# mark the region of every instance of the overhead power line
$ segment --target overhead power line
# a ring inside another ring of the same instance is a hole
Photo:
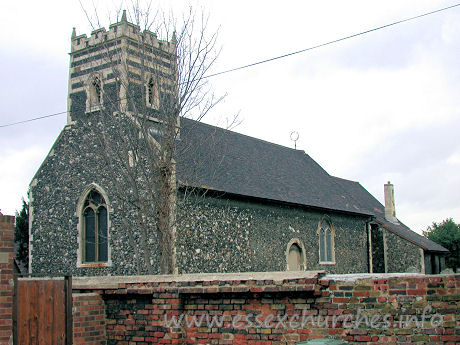
[[[265,63],[277,60],[309,51],[322,47],[343,41],[349,39],[363,35],[386,28],[399,24],[417,19],[440,12],[460,6],[460,3],[436,10],[428,12],[412,17],[393,22],[388,24],[371,29],[347,36],[324,43],[300,50],[282,55],[263,60],[246,65],[215,73],[204,77],[204,78],[208,78],[244,69]]]
[[[16,122],[3,125],[0,125],[0,128],[7,127],[11,126],[25,123],[43,119],[46,118],[53,117],[59,115],[61,115],[67,113],[67,111],[63,111],[57,113],[46,115],[34,118]]]
[[[437,13],[451,9],[460,6],[460,2],[453,5],[428,12],[415,16],[397,21],[381,26],[350,35],[310,47],[263,60],[215,73],[203,77],[203,79],[209,78],[252,67],[269,62],[285,58],[291,56],[303,53],[319,48],[363,35],[380,30],[396,25],[406,22],[414,20]],[[8,124],[0,125],[1,128],[17,125],[56,116],[67,113],[66,111],[56,113],[42,116]]]

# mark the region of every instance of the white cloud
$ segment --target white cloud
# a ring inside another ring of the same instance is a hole
[[[458,223],[459,222],[458,217],[460,213],[460,207],[454,207],[437,210],[431,210],[428,212],[422,210],[416,211],[412,208],[407,209],[402,208],[401,212],[405,218],[402,218],[405,224],[411,227],[411,229],[421,234],[422,234],[422,231],[426,231],[428,226],[429,226],[434,222],[438,223],[448,218],[453,218],[454,221]]]
[[[451,165],[460,165],[460,153],[455,153],[450,156],[449,157],[446,162]]]
[[[460,22],[459,22],[457,17],[453,16],[449,16],[445,22],[443,23],[442,30],[442,38],[445,43],[449,44],[453,44],[459,40],[460,40]]]
[[[0,169],[0,190],[2,191],[0,195],[0,208],[3,214],[14,215],[16,210],[20,211],[22,204],[21,198],[28,199],[28,186],[36,170],[48,152],[43,147],[33,146],[24,149],[4,150],[0,156],[0,165],[3,169]]]

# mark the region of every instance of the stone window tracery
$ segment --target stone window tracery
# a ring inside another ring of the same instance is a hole
[[[94,111],[101,110],[103,103],[103,90],[102,79],[99,74],[95,73],[88,78],[86,82],[86,114]]]
[[[90,100],[93,105],[97,105],[101,103],[101,82],[98,77],[96,77],[92,80],[90,96]]]
[[[82,213],[83,225],[82,247],[83,253],[82,252],[83,263],[106,262],[108,261],[108,215],[106,202],[100,193],[93,189],[88,194],[85,200]]]
[[[335,234],[330,222],[324,220],[321,221],[318,233],[319,237],[319,259],[320,263],[325,264],[335,264],[335,257],[334,240]]]
[[[158,82],[153,78],[155,77],[150,77],[148,80],[146,87],[146,105],[151,108],[159,110],[159,91]]]

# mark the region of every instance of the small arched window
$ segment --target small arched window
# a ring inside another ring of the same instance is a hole
[[[100,79],[99,79],[96,75],[91,82],[90,91],[90,99],[91,105],[100,105],[101,103],[102,92],[101,83]]]
[[[287,270],[294,271],[305,270],[306,265],[305,264],[305,253],[302,243],[297,239],[293,239],[288,243],[287,254],[286,252],[287,260]]]
[[[101,76],[98,74],[92,74],[86,82],[86,111],[87,113],[99,110],[101,109],[103,102],[103,88]]]
[[[82,252],[83,263],[104,262],[108,261],[108,217],[107,206],[105,201],[101,194],[94,189],[92,189],[88,194],[84,202],[82,214],[83,224],[83,231],[82,245],[83,254]]]
[[[157,81],[152,77],[151,76],[148,80],[146,87],[146,105],[151,108],[158,109],[159,109],[159,90]]]
[[[335,263],[334,242],[334,233],[328,221],[322,221],[319,230],[319,251],[320,263]]]

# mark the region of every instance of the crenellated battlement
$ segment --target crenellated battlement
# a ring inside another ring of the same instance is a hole
[[[77,52],[85,49],[99,45],[102,43],[117,39],[126,38],[130,39],[136,42],[142,42],[153,48],[155,48],[170,53],[175,53],[175,42],[174,37],[171,42],[158,39],[156,34],[148,30],[141,31],[139,26],[127,21],[126,12],[125,10],[120,21],[110,25],[108,31],[103,27],[95,30],[91,32],[91,36],[89,37],[85,34],[79,35],[77,36],[74,28],[71,39],[71,53]]]
[[[83,34],[77,36],[75,28],[72,33],[71,42],[68,111],[76,114],[77,110],[87,114],[103,109],[109,99],[124,109],[128,108],[127,92],[136,92],[141,103],[145,105],[145,113],[155,112],[156,103],[148,103],[148,99],[153,97],[153,93],[149,96],[148,92],[153,74],[157,75],[161,80],[158,86],[162,90],[175,79],[176,42],[175,35],[168,41],[159,40],[156,34],[148,30],[141,31],[141,27],[127,21],[126,11],[124,11],[120,21],[110,25],[108,30],[103,27],[92,31],[90,36]],[[68,124],[72,123],[72,115],[68,115]],[[122,83],[122,88],[116,83]]]

